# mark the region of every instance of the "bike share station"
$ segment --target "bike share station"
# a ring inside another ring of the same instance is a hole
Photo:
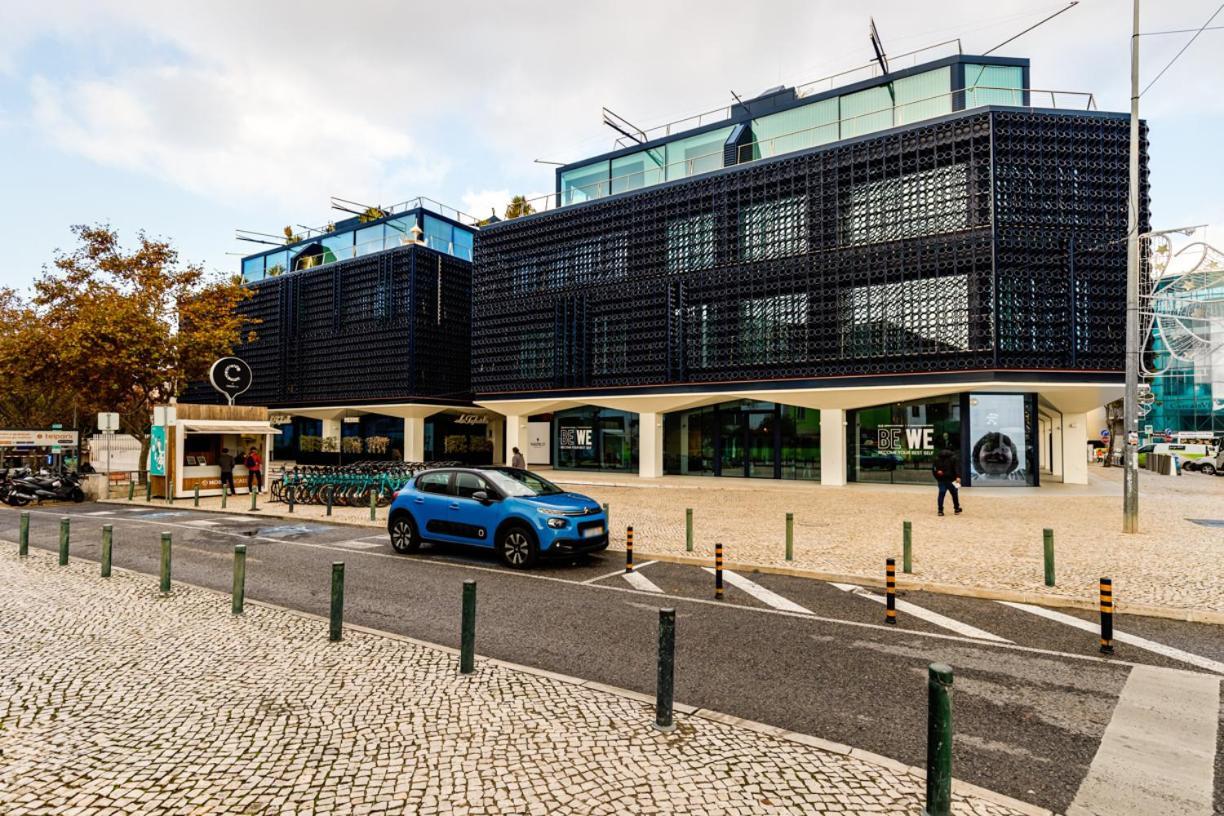
[[[271,455],[272,437],[281,431],[269,422],[269,412],[266,407],[233,405],[233,399],[248,389],[251,383],[251,370],[240,358],[229,357],[216,361],[210,372],[210,379],[215,388],[229,399],[228,405],[176,403],[154,406],[149,453],[149,474],[152,496],[166,498],[193,495],[198,486],[200,496],[218,496],[222,494],[219,457],[225,448],[235,457],[234,478],[235,489],[246,492],[249,481],[248,469],[241,463],[252,447],[257,450],[264,464],[264,482],[259,492],[268,492],[267,465]]]

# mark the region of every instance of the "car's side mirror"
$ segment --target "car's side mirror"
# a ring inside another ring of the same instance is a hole
[[[481,490],[474,492],[470,497],[482,503],[486,503],[490,501],[490,497],[486,491]]]

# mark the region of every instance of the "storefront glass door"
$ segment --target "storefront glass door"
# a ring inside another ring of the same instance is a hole
[[[721,421],[719,443],[719,475],[726,476],[741,477],[745,475],[745,435],[740,412],[724,411],[719,413]]]
[[[777,460],[776,417],[775,412],[751,411],[740,414],[746,434],[746,448],[748,455],[748,465],[747,476],[758,478],[775,478],[775,465]]]

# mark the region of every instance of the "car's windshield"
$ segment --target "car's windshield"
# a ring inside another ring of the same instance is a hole
[[[483,470],[482,473],[493,483],[495,487],[506,495],[519,497],[560,494],[564,491],[554,484],[528,471],[508,468]]]

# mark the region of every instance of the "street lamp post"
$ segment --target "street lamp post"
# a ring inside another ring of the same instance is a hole
[[[1133,30],[1131,42],[1131,93],[1127,254],[1126,341],[1124,413],[1124,494],[1123,499],[1124,533],[1139,533],[1138,514],[1138,378],[1140,345],[1139,292],[1139,90],[1139,0],[1133,0]]]

